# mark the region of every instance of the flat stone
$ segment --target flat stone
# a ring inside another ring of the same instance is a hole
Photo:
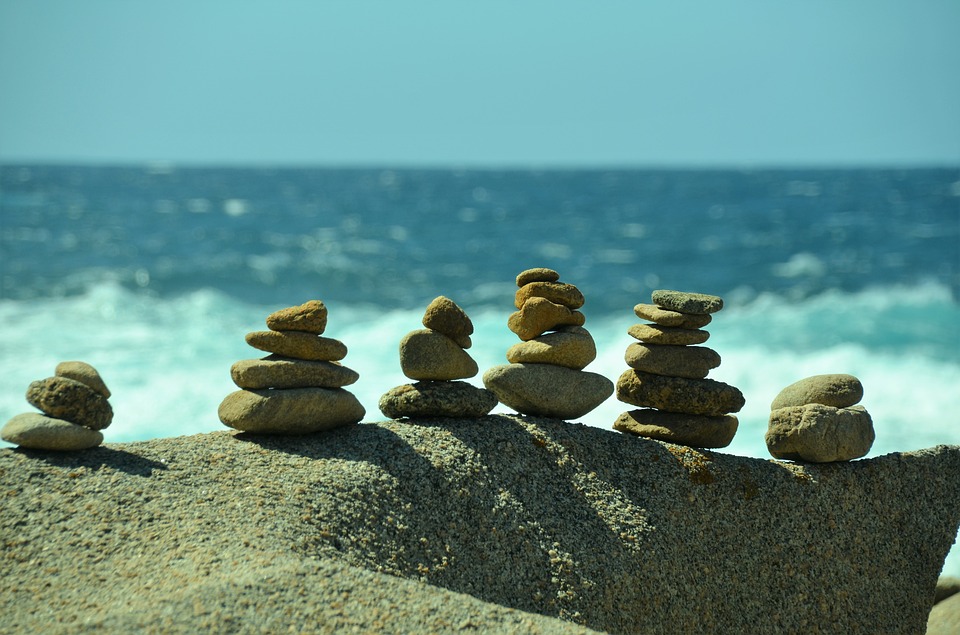
[[[711,369],[718,367],[721,362],[720,355],[708,347],[665,345],[634,343],[627,347],[624,358],[628,366],[636,370],[661,375],[694,379],[701,379],[706,377]]]
[[[52,418],[65,420],[95,430],[105,429],[112,422],[113,410],[108,400],[100,393],[81,382],[64,377],[52,377],[32,382],[27,388],[26,400]]]
[[[41,450],[70,451],[82,450],[98,446],[103,442],[103,435],[99,430],[95,430],[60,419],[46,416],[38,413],[24,413],[11,418],[0,431],[0,439],[27,448]]]
[[[663,326],[655,324],[635,324],[630,327],[627,332],[631,337],[646,343],[668,345],[678,345],[683,346],[700,344],[706,342],[710,335],[708,331],[703,330]]]
[[[327,326],[328,312],[322,301],[312,300],[300,305],[279,310],[267,316],[266,321],[268,328],[274,331],[298,331],[316,334],[322,334]]]
[[[787,386],[775,397],[771,404],[771,410],[792,406],[799,406],[814,403],[831,406],[837,408],[845,408],[859,403],[863,396],[863,387],[860,381],[855,376],[847,374],[823,374],[805,378]]]
[[[768,428],[765,438],[768,449],[772,456],[781,459],[821,463],[827,462],[846,461],[862,457],[868,453],[875,439],[875,433],[870,415],[861,405],[848,408],[838,408],[821,404],[807,404],[782,408],[771,411]]]
[[[531,340],[518,343],[509,348],[506,353],[507,360],[512,363],[541,363],[552,364],[580,370],[595,360],[597,353],[595,341],[587,330],[578,326],[560,327],[557,331],[543,334]]]
[[[260,359],[252,359],[237,361],[231,368],[231,377],[238,387],[248,389],[279,388],[279,389],[309,387],[339,388],[355,383],[359,377],[358,373],[336,362],[300,360],[273,355]]]
[[[379,408],[385,416],[392,419],[420,417],[448,417],[477,418],[487,415],[498,403],[496,395],[492,392],[461,381],[428,381],[398,386],[388,391],[379,399]]]
[[[957,635],[960,631],[960,595],[955,595],[935,604],[929,613],[925,635]]]
[[[509,329],[516,334],[521,340],[528,341],[546,332],[562,326],[582,326],[585,322],[584,314],[541,297],[532,297],[523,304],[519,311],[513,313],[509,316],[507,324]]]
[[[461,348],[468,349],[472,344],[470,336],[474,331],[474,327],[469,317],[455,302],[444,296],[438,296],[426,308],[422,323],[425,328],[439,332],[454,340]]]
[[[584,297],[577,287],[568,283],[539,281],[527,283],[515,293],[515,305],[519,310],[527,300],[533,297],[542,297],[552,302],[574,310],[582,307],[585,301]]]
[[[710,315],[688,314],[664,309],[652,304],[641,304],[635,305],[634,310],[637,317],[648,320],[662,326],[676,327],[686,329],[698,329],[705,326],[711,322],[712,318]]]
[[[696,293],[692,293],[669,290],[655,290],[652,294],[652,302],[663,309],[688,314],[705,315],[715,313],[723,308],[723,300],[718,296]]]
[[[239,430],[252,433],[287,435],[291,434],[306,434],[357,423],[363,418],[366,411],[353,394],[341,388],[323,388],[312,387],[288,389],[241,390],[230,393],[221,403],[218,409],[219,418],[224,425]]]
[[[613,383],[608,379],[598,374],[547,364],[508,364],[491,367],[483,374],[483,384],[495,393],[501,403],[521,413],[561,419],[576,419],[586,414],[598,406],[613,393]]]
[[[248,333],[245,338],[249,345],[260,350],[286,357],[304,360],[323,361],[340,361],[347,355],[347,347],[339,340],[323,337],[306,332],[294,331],[257,331]]]
[[[516,286],[522,287],[531,282],[554,282],[558,281],[560,276],[557,271],[547,268],[532,268],[521,272],[516,278]]]
[[[618,400],[633,405],[666,411],[707,416],[718,416],[737,412],[743,407],[745,400],[740,390],[725,383],[710,379],[693,379],[663,376],[630,369],[621,374],[616,385]]]
[[[53,375],[63,377],[81,382],[107,398],[111,397],[111,392],[108,388],[97,370],[90,364],[80,361],[65,361],[58,364]]]
[[[640,409],[622,413],[615,422],[613,428],[621,432],[687,446],[702,448],[724,448],[732,441],[738,428],[738,418],[733,415],[727,415],[712,417],[667,412],[651,409]]]
[[[451,380],[467,378],[475,376],[479,370],[477,363],[468,353],[449,337],[431,329],[423,329],[410,332],[400,342],[399,349],[401,370],[405,376],[415,380]]]

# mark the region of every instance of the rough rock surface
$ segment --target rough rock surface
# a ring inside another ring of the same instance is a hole
[[[634,343],[627,347],[624,358],[628,366],[636,370],[662,375],[694,379],[701,379],[706,377],[711,369],[718,367],[722,361],[719,355],[712,349],[706,347],[648,344]]]
[[[665,411],[708,416],[718,416],[739,411],[746,402],[740,390],[725,383],[710,379],[689,379],[663,376],[630,369],[621,374],[616,384],[617,398],[626,403],[637,406],[657,409]]]
[[[90,364],[80,361],[65,361],[58,364],[55,369],[54,376],[63,377],[81,382],[94,390],[106,398],[111,397],[111,392],[108,388],[97,370]]]
[[[540,297],[533,297],[525,302],[520,309],[509,316],[507,324],[509,329],[517,335],[521,340],[528,341],[546,332],[561,326],[583,326],[586,317],[580,312]]]
[[[630,327],[627,332],[631,337],[647,343],[669,345],[694,345],[704,343],[709,339],[710,333],[704,330],[662,326],[654,324],[635,324]]]
[[[246,342],[251,346],[260,350],[286,357],[316,361],[338,361],[344,359],[347,354],[347,348],[344,343],[336,339],[324,337],[302,331],[256,331],[248,333],[245,337]]]
[[[542,363],[553,364],[577,370],[582,369],[596,359],[597,353],[595,342],[592,336],[586,329],[576,326],[560,327],[557,331],[541,335],[531,340],[515,344],[506,351],[506,359],[512,363]]]
[[[472,377],[478,373],[479,369],[475,360],[451,338],[441,333],[428,329],[419,329],[409,333],[402,338],[399,345],[399,354],[401,369],[404,375],[413,380],[454,380]]]
[[[184,633],[391,632],[585,633],[582,625],[613,633],[923,633],[937,577],[960,520],[960,447],[947,446],[841,464],[801,465],[697,450],[563,422],[527,417],[491,416],[418,425],[390,422],[352,426],[302,438],[268,437],[222,432],[128,444],[110,444],[81,453],[52,454],[0,448],[0,529],[7,544],[0,560],[2,629],[10,633],[143,632]]]
[[[241,360],[233,364],[230,371],[232,379],[238,387],[248,389],[318,387],[337,388],[353,384],[359,379],[359,374],[353,370],[335,362],[301,360],[274,355],[270,355],[262,359]]]
[[[279,310],[269,315],[266,319],[266,323],[269,329],[276,331],[298,331],[316,334],[322,334],[327,326],[328,312],[322,301],[316,300],[311,300],[299,306],[290,307]]]
[[[400,385],[386,392],[379,400],[379,409],[386,416],[394,419],[420,417],[481,417],[487,415],[498,403],[496,395],[490,391],[461,381],[426,381],[413,384]]]
[[[687,329],[698,329],[707,325],[713,320],[711,315],[706,315],[687,314],[663,309],[653,304],[647,304],[641,303],[634,306],[634,313],[640,318],[648,320],[662,326],[676,327]]]
[[[67,378],[56,376],[32,382],[28,387],[26,395],[27,401],[51,417],[65,420],[95,430],[101,430],[109,427],[113,417],[113,410],[106,397],[82,382]]]
[[[669,290],[653,290],[651,298],[654,304],[666,310],[689,314],[705,315],[715,313],[723,308],[723,300],[718,296],[696,293],[684,292]]]
[[[808,404],[820,404],[840,408],[845,408],[859,403],[863,396],[864,389],[859,379],[852,375],[846,374],[826,374],[812,376],[798,381],[786,387],[776,396],[771,404],[771,410],[792,406],[800,406]]]
[[[739,423],[737,417],[730,415],[708,417],[678,413],[664,412],[652,409],[640,409],[622,413],[612,426],[615,430],[649,438],[701,448],[723,448],[729,445],[737,431]]]
[[[101,432],[63,420],[36,413],[25,413],[12,417],[0,431],[0,436],[3,440],[25,448],[40,450],[71,451],[92,448],[101,444],[104,438]]]
[[[515,308],[520,309],[528,299],[535,297],[542,297],[552,302],[566,307],[572,310],[578,309],[584,305],[585,300],[583,294],[575,285],[559,282],[531,282],[518,289],[515,295]]]
[[[564,419],[576,419],[591,411],[610,396],[614,388],[609,379],[598,374],[547,364],[508,364],[491,367],[483,374],[483,384],[497,395],[500,402],[520,413]]]
[[[230,393],[220,404],[218,414],[222,423],[229,427],[246,432],[270,434],[305,434],[360,422],[366,411],[353,394],[343,389],[311,387],[279,390],[241,390]]]
[[[422,321],[423,327],[439,332],[455,341],[460,347],[466,349],[471,347],[472,343],[470,336],[475,330],[469,317],[455,302],[444,296],[438,296],[426,308]]]
[[[875,433],[870,415],[861,405],[840,409],[820,404],[808,404],[801,406],[792,406],[778,409],[771,412],[765,439],[769,451],[775,458],[814,462],[847,461],[865,456],[869,451],[875,439]]]

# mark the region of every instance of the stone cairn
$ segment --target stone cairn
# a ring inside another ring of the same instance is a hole
[[[506,356],[509,364],[495,366],[487,370],[483,376],[484,385],[495,394],[500,402],[520,413],[562,419],[573,419],[583,416],[598,406],[613,393],[613,383],[604,376],[581,370],[596,358],[596,346],[590,333],[584,328],[585,316],[578,309],[584,305],[584,296],[574,285],[559,282],[559,274],[552,269],[536,268],[521,272],[516,279],[518,290],[515,297],[516,312],[509,316],[507,327],[523,341],[507,350]]]
[[[805,378],[784,388],[772,402],[768,430],[765,436],[767,447],[772,456],[781,459],[811,462],[827,462],[848,461],[867,455],[875,439],[875,433],[870,415],[863,406],[856,405],[863,397],[863,386],[857,378],[848,374],[827,374]]]
[[[427,306],[422,322],[424,329],[411,331],[401,341],[399,347],[400,363],[403,374],[417,383],[396,386],[384,394],[379,401],[379,408],[384,415],[392,419],[418,417],[448,417],[477,418],[487,415],[497,404],[497,397],[491,392],[459,380],[475,376],[479,370],[476,362],[466,351],[472,344],[473,323],[458,305],[447,297],[439,296]]]
[[[26,398],[29,403],[39,409],[42,413],[24,413],[11,418],[0,431],[0,439],[29,449],[66,451],[87,449],[99,446],[103,441],[102,431],[112,423],[113,411],[108,399],[112,395],[96,369],[87,363],[79,361],[68,361],[58,364],[53,377],[32,382],[27,389]]]
[[[231,368],[231,377],[240,390],[230,393],[220,404],[218,412],[220,419],[226,426],[246,432],[268,434],[305,434],[360,422],[366,411],[353,394],[342,388],[357,382],[359,374],[339,363],[347,355],[347,347],[339,340],[322,336],[327,326],[327,309],[321,301],[313,300],[302,305],[279,310],[265,318],[269,331],[248,332],[245,339],[250,346],[272,354],[262,358],[237,361]]]
[[[706,378],[710,370],[719,366],[721,357],[712,349],[696,345],[706,341],[710,334],[701,328],[712,322],[712,314],[722,309],[723,300],[716,296],[657,289],[652,295],[653,304],[638,304],[634,309],[637,316],[654,324],[641,323],[631,326],[627,333],[640,342],[627,346],[625,360],[630,368],[619,377],[617,384],[617,398],[621,401],[641,408],[620,414],[613,427],[622,432],[698,448],[723,448],[731,442],[738,428],[738,420],[733,414],[743,407],[745,400],[739,389],[722,382]]]

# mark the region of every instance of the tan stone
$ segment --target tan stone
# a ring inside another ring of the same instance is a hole
[[[326,328],[328,316],[328,311],[322,301],[312,300],[300,305],[279,310],[269,315],[266,319],[266,323],[269,329],[276,331],[299,331],[317,334],[322,334]]]
[[[454,340],[461,348],[468,349],[472,344],[470,336],[474,331],[474,327],[469,317],[455,302],[444,296],[438,296],[426,308],[422,323],[424,327],[438,332]]]
[[[339,361],[347,355],[347,347],[339,340],[320,336],[306,332],[294,331],[257,331],[246,334],[246,342],[251,346],[260,350],[286,357],[304,360],[323,361]]]
[[[666,411],[707,416],[718,416],[737,412],[743,407],[745,400],[740,390],[725,383],[710,379],[692,379],[663,376],[629,369],[620,376],[616,384],[617,398],[621,401],[635,406],[653,408]]]
[[[715,313],[723,308],[723,300],[718,296],[696,293],[692,293],[669,290],[655,290],[652,294],[652,302],[663,309],[688,314],[695,314],[702,315]]]
[[[479,369],[477,364],[468,353],[449,337],[431,329],[422,329],[410,332],[400,341],[399,350],[401,369],[405,376],[415,380],[452,380],[473,377]]]
[[[547,282],[540,281],[527,283],[515,293],[515,305],[519,310],[527,300],[533,297],[542,297],[554,303],[559,304],[571,309],[577,309],[583,306],[584,298],[581,292],[574,285],[558,282]]]
[[[531,340],[518,343],[509,348],[506,353],[507,360],[512,363],[540,363],[553,364],[579,370],[591,363],[597,356],[596,344],[587,329],[577,326],[560,327],[557,331],[543,334]]]
[[[558,281],[560,276],[557,271],[547,268],[532,268],[521,272],[516,278],[516,286],[522,287],[531,282],[554,282]]]
[[[290,389],[241,390],[230,393],[221,403],[218,409],[219,418],[224,425],[238,430],[253,433],[286,435],[291,434],[305,434],[357,423],[364,417],[365,410],[353,394],[341,388],[332,389],[311,387]]]
[[[598,374],[547,364],[509,364],[491,367],[483,374],[483,384],[497,395],[500,402],[520,413],[562,419],[576,419],[586,414],[598,406],[613,393],[613,384],[606,378]]]
[[[848,374],[825,374],[808,377],[798,381],[784,388],[774,399],[771,404],[771,410],[792,406],[799,406],[812,403],[816,403],[831,406],[837,408],[845,408],[859,403],[863,396],[863,386],[857,378]]]
[[[960,631],[960,594],[950,597],[934,605],[929,614],[926,628],[925,635],[957,635]]]
[[[528,341],[546,332],[561,326],[582,326],[585,322],[585,316],[581,312],[572,310],[562,305],[556,304],[542,297],[532,297],[524,303],[520,310],[511,314],[507,323],[509,329],[516,334],[521,340]]]
[[[444,417],[477,418],[487,415],[498,403],[496,395],[490,391],[461,381],[427,381],[398,386],[388,391],[379,399],[379,409],[387,418]]]
[[[628,366],[640,371],[662,375],[695,379],[701,379],[707,376],[710,370],[719,366],[721,362],[720,355],[708,347],[664,345],[634,343],[627,347],[624,358]]]
[[[247,389],[316,387],[337,388],[353,384],[358,380],[359,374],[351,369],[334,362],[301,360],[273,355],[260,359],[252,359],[237,361],[231,368],[231,377],[238,387]]]
[[[782,459],[821,463],[826,462],[847,461],[862,457],[868,453],[875,439],[875,433],[870,415],[861,405],[848,408],[840,408],[819,404],[808,404],[800,406],[790,406],[771,411],[768,428],[765,438],[768,449],[772,456]]]
[[[667,412],[651,409],[640,409],[622,413],[614,423],[613,428],[621,432],[687,446],[702,448],[722,448],[728,446],[734,437],[738,428],[738,418],[733,415],[727,415],[712,417]]]
[[[54,375],[78,381],[88,386],[106,398],[110,397],[111,393],[97,370],[91,365],[81,361],[64,361],[57,365]]]
[[[637,317],[648,320],[662,326],[676,327],[687,329],[698,329],[703,327],[710,323],[713,318],[709,315],[701,315],[680,313],[663,309],[652,304],[645,304],[641,303],[634,306],[634,311]]]
[[[654,324],[635,324],[630,327],[627,332],[632,337],[646,343],[654,344],[687,346],[700,344],[706,342],[710,336],[709,332],[704,330],[662,326]]]
[[[75,424],[71,422],[37,413],[24,413],[11,418],[0,432],[0,438],[21,447],[40,450],[69,451],[81,450],[99,446],[103,441],[103,434],[99,431]]]
[[[95,430],[105,429],[112,422],[113,410],[107,398],[92,388],[81,382],[64,377],[52,377],[32,382],[29,386],[26,395],[27,401],[50,417],[65,420]]]

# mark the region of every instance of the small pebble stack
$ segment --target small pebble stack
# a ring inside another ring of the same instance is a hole
[[[438,296],[427,306],[422,322],[424,329],[412,331],[402,339],[399,346],[400,363],[403,374],[417,383],[396,386],[381,397],[379,407],[383,414],[392,419],[418,417],[448,417],[475,418],[485,416],[497,405],[497,397],[489,391],[458,380],[475,376],[479,370],[476,362],[466,351],[472,344],[473,325],[469,317],[455,302],[444,296]]]
[[[96,369],[87,363],[78,361],[61,362],[56,368],[54,376],[30,383],[26,395],[27,401],[44,413],[24,413],[11,418],[0,432],[0,439],[29,449],[66,451],[87,449],[98,446],[103,442],[103,435],[100,431],[108,427],[113,420],[113,410],[108,400],[111,394]]]
[[[269,330],[247,333],[246,342],[253,347],[272,354],[263,358],[237,361],[231,368],[232,379],[241,390],[229,394],[220,404],[218,412],[220,419],[226,426],[246,432],[278,435],[305,434],[356,423],[364,417],[365,410],[353,394],[342,388],[356,382],[360,375],[339,363],[347,355],[347,348],[341,341],[323,336],[327,323],[327,309],[321,301],[313,300],[299,306],[283,309],[268,316],[266,320]]]
[[[710,370],[720,365],[720,356],[712,349],[696,345],[706,341],[710,334],[701,328],[712,322],[712,314],[723,308],[723,300],[717,296],[657,289],[652,295],[653,304],[638,304],[634,309],[637,316],[654,323],[631,326],[627,333],[639,341],[626,347],[625,360],[630,368],[621,375],[617,383],[617,399],[642,408],[622,413],[613,425],[614,429],[636,435],[699,448],[722,448],[730,444],[738,428],[738,419],[731,414],[739,411],[746,402],[740,390],[725,383],[706,378]]]
[[[562,419],[573,419],[583,416],[598,406],[613,393],[613,384],[605,376],[581,370],[596,358],[596,345],[590,333],[583,327],[586,318],[578,309],[584,305],[584,296],[574,285],[559,282],[559,272],[545,268],[536,268],[521,272],[516,279],[518,290],[515,297],[516,312],[510,315],[507,327],[523,341],[507,350],[506,356],[509,364],[495,366],[487,370],[483,377],[484,386],[495,393],[500,402],[520,413]]]
[[[784,388],[772,402],[768,429],[765,439],[769,451],[775,458],[816,463],[846,461],[862,457],[868,453],[875,439],[875,433],[870,415],[863,406],[856,405],[863,397],[863,386],[857,378],[848,374],[827,374],[808,377]]]

